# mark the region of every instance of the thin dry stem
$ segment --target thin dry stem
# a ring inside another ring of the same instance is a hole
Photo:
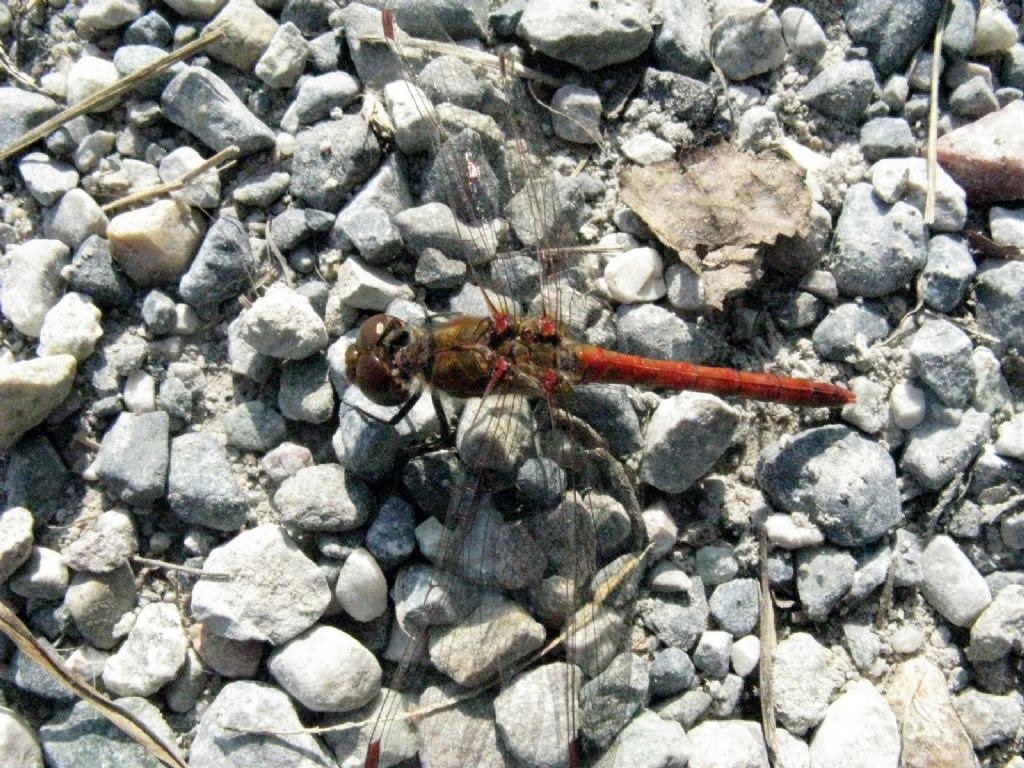
[[[944,30],[949,18],[950,0],[945,1],[937,26],[933,42],[930,78],[927,152],[927,185],[924,215],[925,224],[929,226],[933,225],[935,218],[937,171],[937,141],[939,68]]]
[[[221,29],[214,29],[175,51],[155,60],[137,71],[119,80],[114,84],[70,107],[25,133],[15,141],[0,150],[0,162],[7,159],[49,135],[54,131],[73,119],[89,112],[105,102],[119,97],[131,90],[141,83],[152,78],[161,73],[177,62],[189,57],[221,38],[226,33]]]
[[[172,181],[141,190],[111,202],[102,207],[104,213],[122,208],[184,188],[191,181],[209,170],[216,167],[218,172],[225,170],[233,165],[240,152],[239,148],[235,145],[230,145],[179,178]]]

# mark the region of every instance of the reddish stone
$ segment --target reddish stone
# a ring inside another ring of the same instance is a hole
[[[1014,201],[1024,199],[1024,102],[1014,101],[1000,110],[942,136],[937,143],[938,162],[966,191],[972,202]]]

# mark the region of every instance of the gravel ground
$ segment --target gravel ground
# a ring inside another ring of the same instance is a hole
[[[471,428],[438,446],[438,418],[426,397],[396,427],[364,417],[385,414],[345,379],[344,356],[364,318],[382,310],[409,320],[447,311],[487,314],[480,291],[466,283],[508,240],[531,246],[530,211],[504,198],[499,154],[480,160],[464,226],[444,163],[434,157],[433,127],[464,131],[452,154],[493,139],[506,96],[462,59],[445,57],[416,73],[416,83],[441,107],[426,121],[392,56],[363,38],[381,34],[380,10],[311,0],[93,1],[0,7],[0,33],[17,69],[5,68],[0,145],[217,25],[225,38],[14,154],[2,167],[0,287],[0,596],[77,671],[177,746],[190,766],[361,766],[369,728],[310,735],[247,736],[433,707],[429,716],[392,726],[381,764],[566,766],[566,709],[542,704],[579,696],[583,754],[604,766],[768,766],[809,766],[986,765],[1022,768],[1024,608],[1024,367],[1024,92],[1021,3],[955,3],[941,48],[935,216],[926,224],[928,93],[940,0],[775,3],[768,9],[746,0],[633,3],[394,3],[401,30],[480,40],[483,51],[514,41],[564,86],[535,86],[551,109],[517,101],[532,155],[508,160],[556,173],[543,191],[561,227],[600,247],[572,270],[597,296],[571,303],[579,334],[623,351],[835,381],[855,391],[857,403],[831,411],[594,385],[575,404],[642,488],[638,509],[611,494],[587,501],[609,569],[639,526],[651,544],[636,577],[617,590],[607,625],[631,647],[597,665],[598,647],[531,665],[500,688],[444,708],[455,694],[512,668],[557,634],[563,537],[545,518],[509,522],[491,505],[479,508],[458,578],[437,575],[442,524],[459,458],[475,450]],[[811,211],[805,233],[747,252],[740,272],[715,271],[734,257],[718,245],[676,253],[661,230],[619,198],[625,169],[653,167],[723,138],[746,152],[780,151],[805,170]],[[0,765],[154,765],[158,763],[1,637]],[[758,524],[764,523],[778,643],[773,654],[776,734],[767,740],[760,724]],[[514,479],[518,503],[549,510],[562,496],[558,469],[511,454],[491,473]],[[185,175],[231,145],[239,149],[231,167],[194,176],[184,188],[113,209],[104,205]],[[415,654],[395,621],[431,627],[428,667],[393,681],[396,660]],[[501,259],[504,288],[537,285],[530,258]],[[483,643],[467,627],[495,628]]]

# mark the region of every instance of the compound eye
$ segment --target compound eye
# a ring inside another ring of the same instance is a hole
[[[408,397],[408,392],[406,388],[398,378],[394,376],[386,363],[373,354],[362,354],[356,363],[354,382],[367,397],[374,402],[381,405],[398,405],[404,402]]]
[[[377,314],[367,319],[360,328],[355,345],[365,350],[381,344],[383,339],[394,331],[402,328],[403,322],[395,317],[384,314]]]

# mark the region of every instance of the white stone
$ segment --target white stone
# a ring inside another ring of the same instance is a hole
[[[426,94],[417,86],[405,80],[399,80],[387,84],[384,89],[384,95],[386,107],[395,127],[395,141],[401,151],[408,154],[416,154],[426,151],[431,145],[434,135],[436,118],[433,106]]]
[[[297,82],[303,71],[310,49],[309,45],[296,25],[291,22],[285,22],[279,26],[269,45],[257,63],[254,71],[256,76],[273,88],[290,88]]]
[[[862,681],[854,684],[828,708],[825,717],[815,733],[810,745],[811,764],[817,768],[898,768],[900,752],[900,735],[896,718],[883,697],[870,683]]]
[[[78,22],[87,29],[98,31],[116,29],[140,17],[144,11],[142,3],[138,0],[88,0],[79,13]]]
[[[40,356],[63,354],[71,354],[79,363],[89,357],[95,349],[96,342],[103,334],[101,322],[102,314],[99,308],[93,304],[91,298],[75,292],[69,292],[47,312],[40,332],[38,351]]]
[[[1024,414],[1019,414],[1000,426],[994,448],[997,454],[1005,457],[1019,460],[1024,458]]]
[[[186,336],[191,335],[199,331],[202,327],[202,322],[194,308],[184,303],[177,303],[175,306],[175,321],[174,334]]]
[[[705,720],[688,732],[691,748],[687,768],[769,768],[769,760],[760,725],[758,722],[738,720]]]
[[[731,664],[735,672],[742,677],[748,676],[758,665],[760,653],[760,639],[755,635],[747,635],[735,641],[732,645],[730,655]]]
[[[961,627],[969,627],[992,600],[990,589],[984,579],[953,539],[944,535],[935,537],[924,549],[921,556],[923,576],[921,591],[928,603],[951,623]]]
[[[370,553],[361,547],[351,553],[340,570],[334,590],[336,599],[343,609],[357,622],[369,622],[381,616],[387,608],[387,581],[379,565]]]
[[[69,261],[70,249],[58,240],[34,239],[10,248],[0,261],[0,271],[2,291],[0,298],[0,309],[5,317],[23,334],[35,338],[39,336],[46,314],[57,302],[61,296],[64,283],[60,273]]]
[[[1003,9],[994,6],[990,4],[984,4],[979,11],[975,29],[975,34],[970,53],[972,57],[1007,51],[1017,42],[1018,38],[1016,26]]]
[[[313,308],[308,299],[282,283],[276,283],[242,315],[239,322],[239,337],[258,352],[271,357],[290,360],[306,358],[327,346],[328,338],[323,321]]]
[[[613,299],[621,303],[630,303],[656,301],[666,294],[666,285],[664,280],[662,259],[658,251],[648,246],[631,250],[613,257],[608,262],[604,271],[604,277],[608,292]]]
[[[650,548],[650,561],[657,561],[669,553],[675,546],[678,534],[678,527],[674,520],[668,512],[667,506],[663,500],[659,500],[644,510],[642,516]]]
[[[673,159],[675,154],[674,147],[648,130],[626,139],[622,146],[622,153],[629,160],[640,165],[650,165]]]
[[[5,583],[8,579],[29,557],[33,546],[33,530],[34,520],[30,511],[23,507],[12,507],[0,514],[0,583]]]
[[[993,205],[989,212],[989,223],[992,240],[998,245],[1011,247],[1024,250],[1024,209],[1008,209]]]
[[[143,370],[137,370],[130,373],[126,378],[123,390],[123,397],[126,408],[131,412],[136,413],[149,412],[156,409],[156,384],[154,378]]]
[[[217,206],[220,196],[221,187],[218,173],[213,169],[209,169],[193,179],[180,189],[171,193],[173,197],[198,208],[212,208]],[[159,177],[162,182],[167,183],[175,181],[202,165],[205,160],[193,147],[184,146],[173,150],[162,159],[159,166]]]
[[[797,518],[788,514],[772,514],[767,517],[764,523],[764,529],[770,544],[789,550],[800,549],[819,545],[825,540],[822,531],[805,518]]]
[[[334,627],[321,625],[311,628],[273,652],[268,661],[268,669],[278,683],[292,696],[309,709],[316,712],[344,712],[354,710],[370,702],[380,691],[382,670],[373,654],[347,633]]]
[[[69,106],[75,105],[104,89],[113,85],[119,78],[116,68],[112,62],[98,57],[86,55],[81,58],[70,67],[67,75],[66,96]],[[116,98],[106,100],[90,111],[96,112],[103,112],[111,109],[119,102]]]
[[[77,366],[74,356],[62,354],[23,361],[0,367],[0,451],[9,448],[27,431],[41,422],[68,397],[71,391]]]
[[[692,581],[684,569],[678,564],[671,561],[662,561],[655,564],[650,570],[647,577],[651,591],[667,593],[686,593],[691,589]]]
[[[911,430],[923,421],[927,411],[927,401],[924,391],[905,380],[895,385],[890,394],[890,412],[894,425],[901,429]]]
[[[895,631],[890,639],[890,645],[893,651],[898,654],[907,655],[914,653],[922,646],[925,640],[924,634],[918,627],[912,626],[904,626]]]
[[[225,0],[167,0],[166,4],[182,16],[189,19],[208,19],[215,15],[225,4]]]
[[[188,644],[188,640],[181,623],[181,617],[175,605],[168,603],[152,603],[142,608],[127,638],[115,654],[108,659],[103,671],[103,682],[111,692],[124,696],[150,696],[173,678],[185,660]]]
[[[369,266],[356,257],[348,257],[337,270],[335,290],[344,305],[359,309],[382,311],[395,299],[413,300],[415,294],[408,285],[399,281],[381,269]]]
[[[44,764],[42,754],[35,734],[25,721],[13,710],[3,707],[0,711],[0,757],[4,765],[21,768],[43,768]]]

